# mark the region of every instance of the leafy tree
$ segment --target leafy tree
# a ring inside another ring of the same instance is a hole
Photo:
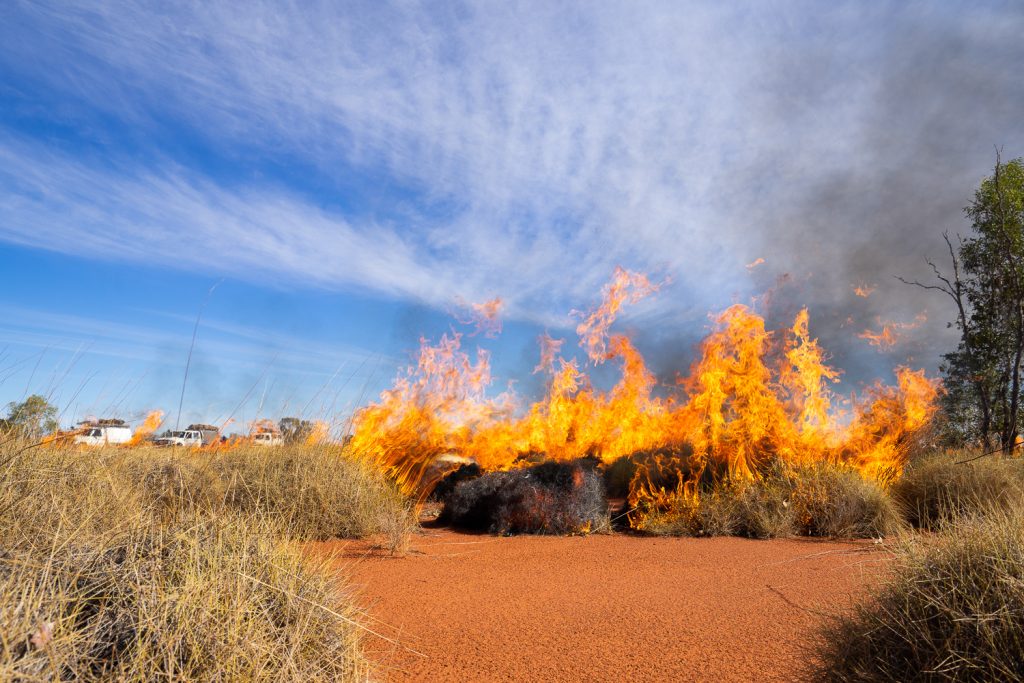
[[[7,407],[8,413],[5,422],[12,430],[29,439],[37,439],[48,433],[54,432],[58,426],[56,418],[58,408],[48,403],[46,399],[38,395],[32,395],[21,402],[10,402]]]
[[[997,153],[994,173],[982,181],[965,213],[971,222],[971,233],[954,245],[948,234],[944,236],[952,262],[952,274],[945,274],[929,260],[939,284],[908,283],[945,292],[956,305],[956,327],[960,330],[961,339],[956,350],[944,356],[942,367],[946,392],[943,400],[948,434],[952,440],[980,443],[987,448],[995,442],[1005,453],[1011,451],[1021,430],[1022,366],[1024,359],[1024,158],[1003,163]]]
[[[298,443],[304,442],[313,430],[314,426],[312,422],[294,417],[283,417],[279,423],[279,427],[282,437],[287,444]]]

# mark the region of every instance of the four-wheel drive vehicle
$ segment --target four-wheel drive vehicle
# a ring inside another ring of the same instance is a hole
[[[100,446],[110,444],[119,444],[131,442],[132,436],[132,431],[130,427],[126,426],[98,426],[87,429],[74,437],[74,443],[95,446]]]
[[[285,444],[282,435],[271,432],[262,432],[254,435],[253,438],[253,443],[257,445],[266,446],[277,446]]]
[[[188,429],[186,430],[169,432],[155,440],[154,443],[159,446],[175,446],[194,447],[206,445],[213,443],[219,438],[218,433],[215,429]]]

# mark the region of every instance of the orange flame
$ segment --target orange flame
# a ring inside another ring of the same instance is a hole
[[[501,332],[502,326],[500,314],[504,306],[503,300],[497,297],[482,303],[471,303],[466,306],[466,315],[456,317],[463,324],[476,327],[474,334],[482,334],[486,337],[494,337]]]
[[[591,456],[608,463],[624,455],[651,452],[633,482],[629,500],[633,506],[657,506],[672,496],[697,500],[697,483],[705,473],[723,472],[734,481],[756,479],[772,460],[796,464],[816,461],[843,462],[885,485],[902,471],[912,435],[930,420],[938,386],[920,371],[899,368],[897,387],[874,386],[849,416],[833,409],[830,387],[841,374],[826,364],[826,355],[809,332],[809,312],[801,310],[791,328],[777,335],[765,329],[764,319],[744,305],[734,305],[717,316],[677,394],[665,397],[654,396],[655,378],[627,336],[608,333],[621,307],[657,290],[646,277],[617,268],[600,304],[577,327],[583,348],[594,363],[615,360],[622,364],[620,380],[608,392],[597,391],[576,362],[558,357],[559,345],[545,335],[541,340],[541,368],[552,374],[546,397],[520,411],[508,393],[491,399],[485,394],[491,378],[487,353],[478,350],[475,363],[461,347],[461,335],[443,336],[435,347],[422,340],[418,366],[405,370],[378,401],[358,411],[354,419],[352,451],[387,471],[408,494],[422,489],[431,462],[449,452],[474,459],[485,470],[502,470],[519,466],[529,454],[541,453],[556,461]]]
[[[249,436],[250,438],[260,434],[268,433],[273,434],[279,434],[280,432],[278,425],[270,419],[257,419],[250,423],[249,428]]]
[[[867,298],[878,288],[875,286],[862,283],[861,284],[853,285],[852,289],[855,295],[862,298]]]
[[[317,420],[313,424],[309,434],[304,441],[304,445],[309,446],[315,446],[327,443],[330,435],[330,430],[329,426],[326,422]]]
[[[159,428],[163,421],[164,412],[161,410],[155,410],[148,413],[142,424],[135,431],[131,439],[125,446],[136,447],[143,443],[147,437],[153,433]]]
[[[658,290],[659,285],[653,285],[644,274],[630,272],[618,267],[614,271],[612,280],[604,289],[604,303],[588,315],[578,326],[576,330],[581,339],[580,344],[587,352],[593,362],[598,364],[615,356],[607,352],[608,331],[622,306],[627,303],[634,303]]]
[[[905,332],[921,326],[927,319],[927,314],[922,312],[916,316],[913,321],[905,323],[890,322],[884,323],[879,322],[883,327],[877,332],[867,329],[857,335],[859,338],[866,339],[869,344],[882,350],[889,350],[905,338]]]
[[[759,257],[752,262],[745,265],[745,269],[752,270],[765,263],[765,258]]]
[[[533,371],[535,374],[541,372],[549,372],[553,374],[555,371],[555,363],[556,357],[560,351],[564,341],[563,339],[555,339],[544,333],[538,339],[541,351],[541,356],[540,361]]]

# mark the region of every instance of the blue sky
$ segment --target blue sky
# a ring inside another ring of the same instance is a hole
[[[387,385],[418,344],[447,330],[457,303],[504,297],[505,330],[498,340],[466,339],[492,349],[499,390],[511,379],[525,395],[536,391],[536,334],[572,337],[570,310],[590,307],[617,264],[672,282],[622,320],[663,377],[685,367],[712,311],[764,292],[786,275],[772,314],[782,320],[800,304],[811,307],[812,325],[853,387],[908,361],[933,369],[950,340],[945,302],[899,285],[891,276],[926,277],[922,256],[941,253],[941,230],[966,230],[961,211],[1001,145],[1006,156],[1024,155],[1023,11],[1018,3],[301,3],[85,3],[11,2],[0,14],[0,402],[45,392],[62,408],[64,423],[92,414],[140,415],[152,407],[175,411],[195,316],[211,288],[219,282],[203,313],[182,420],[343,414]],[[881,354],[853,334],[882,320],[911,321],[924,310],[929,317],[896,348]],[[878,287],[868,300],[852,295],[854,283]]]

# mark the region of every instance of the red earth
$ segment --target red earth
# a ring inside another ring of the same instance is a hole
[[[759,541],[735,538],[654,538],[617,534],[576,537],[497,537],[428,529],[413,538],[411,549],[404,557],[391,557],[367,543],[335,542],[320,547],[338,553],[366,614],[367,648],[383,681],[791,681],[803,679],[812,654],[815,630],[827,617],[849,607],[882,574],[888,555],[870,542],[831,542],[808,540]]]

